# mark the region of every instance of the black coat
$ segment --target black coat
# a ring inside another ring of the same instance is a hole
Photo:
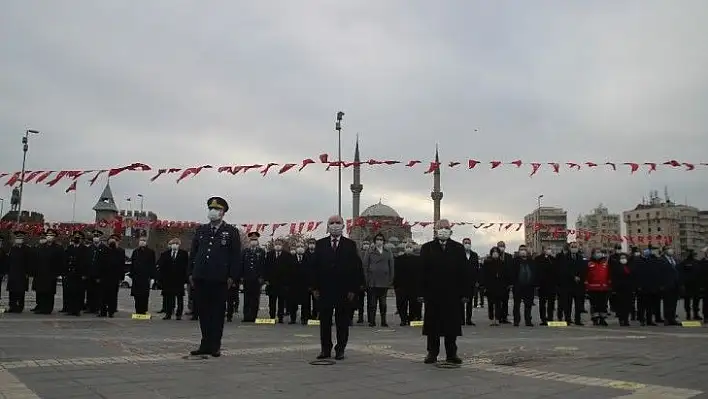
[[[488,297],[493,298],[501,297],[507,290],[509,278],[503,263],[500,259],[495,259],[488,257],[484,262],[482,266],[481,273],[480,285],[483,286]]]
[[[20,246],[14,246],[9,249],[7,255],[7,273],[8,277],[6,290],[10,292],[26,292],[29,288],[29,274],[31,273],[32,249],[28,246],[24,244]]]
[[[312,277],[311,286],[314,291],[319,291],[321,303],[338,303],[346,300],[347,294],[357,294],[365,283],[365,278],[361,259],[358,253],[356,245],[352,240],[345,237],[340,237],[337,248],[333,250],[331,237],[327,236],[317,241],[314,252],[309,260],[312,266]]]
[[[151,280],[157,277],[156,266],[156,256],[154,250],[147,247],[139,247],[134,250],[131,256],[131,264],[129,274],[132,280],[131,292],[131,296],[149,295],[151,284]]]
[[[103,260],[102,266],[98,273],[98,277],[101,281],[102,284],[113,285],[113,284],[118,285],[124,279],[125,271],[124,273],[126,260],[125,257],[125,250],[120,247],[106,247]]]
[[[38,293],[52,294],[56,294],[57,278],[62,272],[64,268],[64,250],[59,244],[54,243],[47,244],[37,248],[36,252],[36,256],[34,260],[34,271],[33,276],[32,289]]]
[[[87,247],[87,251],[85,253],[87,257],[86,264],[87,268],[86,272],[89,279],[93,280],[100,279],[104,273],[104,269],[107,267],[109,247],[103,244],[96,245],[92,244]]]
[[[298,261],[298,255],[293,256],[293,268],[290,275],[288,277],[288,284],[289,288],[293,294],[300,293],[305,293],[309,292],[311,277],[310,263],[308,261],[307,257],[303,253]]]
[[[462,336],[462,320],[460,313],[463,298],[469,299],[469,290],[471,286],[464,247],[460,243],[453,240],[447,240],[444,251],[438,239],[424,244],[421,248],[422,274],[421,292],[425,302],[423,335],[436,336]]]
[[[588,265],[588,261],[581,253],[571,254],[569,253],[564,256],[559,256],[557,259],[559,283],[559,288],[562,292],[578,294],[579,295],[585,292],[585,283],[587,275]]]
[[[157,263],[158,274],[162,290],[162,296],[184,296],[185,291],[184,286],[188,281],[188,277],[187,273],[189,261],[189,257],[187,252],[181,249],[177,251],[175,260],[172,257],[172,250],[164,251],[160,256]]]
[[[557,292],[558,286],[558,279],[557,262],[553,256],[543,254],[538,256],[534,259],[536,266],[537,282],[541,293],[550,294]]]
[[[647,258],[642,258],[634,264],[637,277],[637,286],[641,291],[649,293],[657,293],[664,288],[662,278],[663,260],[660,258],[652,255]]]
[[[418,291],[420,287],[422,270],[420,256],[409,254],[404,254],[396,258],[394,265],[394,280],[393,284],[395,289],[404,292],[406,296],[413,297],[418,297]]]
[[[624,265],[619,262],[620,258],[616,254],[609,257],[608,263],[610,271],[610,278],[613,292],[625,292],[632,291],[636,285],[635,280],[635,274],[630,260]]]
[[[264,280],[267,285],[266,292],[268,295],[283,294],[287,291],[287,285],[289,277],[293,271],[295,259],[289,252],[281,251],[277,257],[275,251],[271,251],[266,254]]]
[[[473,251],[470,251],[468,259],[466,252],[465,254],[465,263],[467,268],[468,268],[467,272],[469,288],[468,286],[467,291],[466,297],[472,298],[475,286],[479,281],[479,271],[480,267],[479,262],[479,257],[477,253]]]

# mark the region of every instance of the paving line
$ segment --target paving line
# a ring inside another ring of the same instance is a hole
[[[47,367],[70,366],[98,366],[120,364],[155,363],[170,361],[181,360],[187,355],[183,352],[178,353],[173,353],[104,357],[91,357],[60,359],[42,359],[28,360],[5,362],[0,365],[0,373],[4,370]],[[231,350],[225,350],[221,352],[223,356],[243,356],[269,354],[292,352],[302,352],[319,349],[321,345],[295,345],[291,346],[254,348]]]
[[[493,365],[491,359],[483,357],[474,357],[464,361],[460,368],[472,369],[520,377],[526,377],[541,380],[563,382],[571,384],[595,387],[609,388],[626,391],[631,391],[631,394],[618,397],[619,398],[650,399],[654,398],[669,399],[686,399],[695,397],[703,393],[702,391],[672,387],[601,378],[589,377],[578,375],[558,373],[521,367]],[[421,361],[425,355],[392,350],[390,346],[380,345],[359,346],[354,345],[353,350],[407,360]]]

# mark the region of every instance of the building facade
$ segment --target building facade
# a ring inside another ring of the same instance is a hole
[[[575,224],[576,234],[576,241],[580,243],[584,248],[599,248],[607,250],[612,249],[617,244],[622,244],[621,227],[621,216],[618,214],[611,214],[606,207],[601,204],[588,214],[579,216]],[[584,234],[588,232],[593,234]]]
[[[567,242],[568,237],[567,230],[567,213],[564,209],[555,207],[538,207],[532,213],[528,214],[524,217],[525,232],[525,245],[535,254],[541,253],[542,249],[550,247],[555,253],[559,252]]]

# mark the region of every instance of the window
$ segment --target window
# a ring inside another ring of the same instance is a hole
[[[650,227],[648,230],[648,233],[651,233],[652,231],[652,230]]]
[[[662,231],[661,227],[657,227],[657,231],[660,232]]]
[[[641,233],[641,229],[637,229],[637,233]]]

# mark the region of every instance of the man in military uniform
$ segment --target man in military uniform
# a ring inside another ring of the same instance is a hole
[[[192,356],[209,355],[219,358],[223,333],[225,308],[229,288],[240,278],[241,264],[241,242],[239,230],[235,227],[224,222],[222,217],[229,210],[228,203],[221,197],[212,197],[207,202],[210,223],[199,226],[195,232],[191,247],[191,257],[189,275],[190,284],[194,286],[196,303],[198,309],[199,321],[202,337],[199,348],[190,352]]]
[[[87,265],[89,248],[84,245],[82,241],[86,238],[82,231],[77,231],[73,233],[71,242],[65,251],[65,265],[63,273],[62,284],[63,295],[65,303],[64,309],[68,315],[80,316],[84,303],[84,285],[87,278]]]
[[[242,262],[242,270],[240,274],[243,284],[244,290],[243,313],[243,322],[253,323],[257,317],[260,305],[261,289],[264,282],[266,251],[258,245],[260,236],[259,232],[248,232],[249,246],[243,251]]]
[[[98,316],[112,318],[117,311],[118,297],[119,287],[124,275],[125,263],[125,250],[119,244],[122,238],[116,234],[112,234],[108,240],[108,245],[103,254],[98,274],[99,290],[99,301]],[[135,279],[132,284],[135,286]]]
[[[22,313],[25,306],[25,294],[29,287],[29,275],[31,271],[32,252],[30,247],[24,243],[26,232],[19,230],[14,232],[14,241],[13,246],[9,249],[7,257],[7,271],[8,277],[6,289],[9,293],[9,313]]]
[[[92,245],[89,245],[87,271],[87,278],[85,286],[86,300],[84,310],[89,313],[98,313],[102,296],[101,291],[100,275],[102,270],[105,267],[107,246],[100,240],[104,233],[99,230],[92,231]]]
[[[47,229],[45,238],[46,243],[37,248],[37,257],[35,261],[35,273],[32,284],[32,288],[36,293],[36,305],[35,312],[41,314],[51,314],[54,308],[54,301],[56,292],[57,278],[61,273],[64,267],[64,250],[55,240],[57,233],[54,229]]]

